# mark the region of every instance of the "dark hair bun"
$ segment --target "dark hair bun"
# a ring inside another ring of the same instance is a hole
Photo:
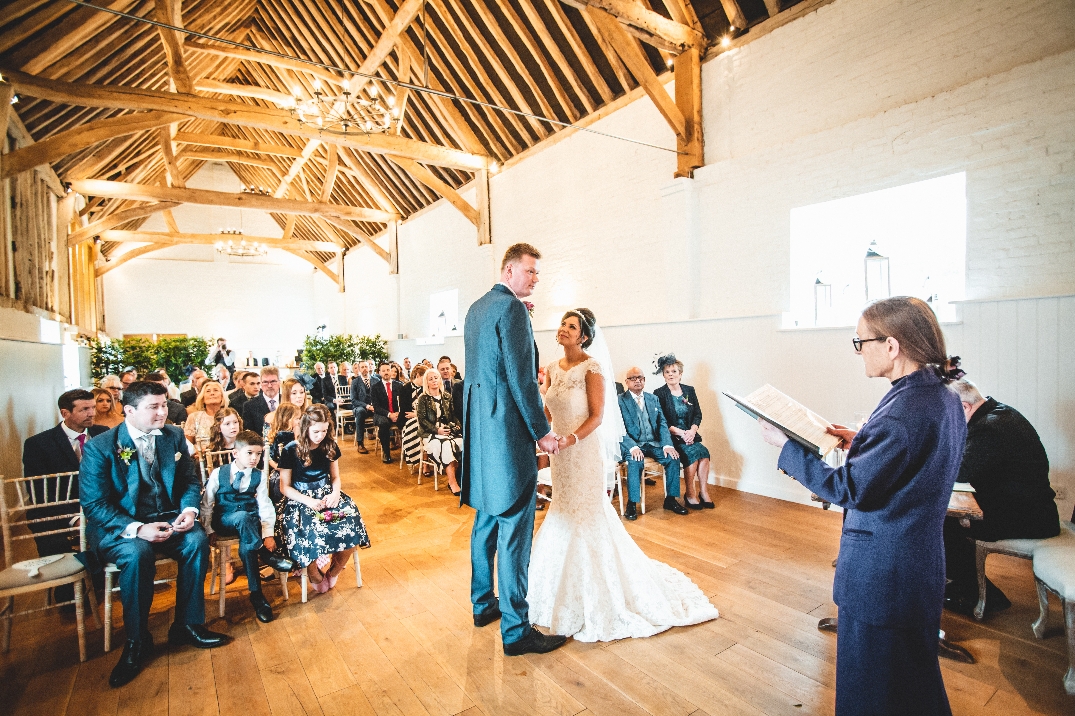
[[[580,320],[580,329],[586,337],[581,347],[584,349],[588,348],[592,343],[595,335],[596,327],[596,319],[592,311],[586,308],[579,308],[565,312],[565,317],[570,316],[574,316]]]

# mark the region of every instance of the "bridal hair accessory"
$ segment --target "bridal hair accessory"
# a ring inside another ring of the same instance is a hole
[[[653,375],[658,375],[662,373],[665,367],[669,365],[673,365],[677,363],[676,356],[672,353],[670,353],[665,355],[659,356],[654,360],[654,365],[656,369]]]
[[[950,356],[943,365],[937,365],[933,366],[934,372],[945,382],[952,382],[958,380],[967,374],[960,367],[961,360],[959,356]]]

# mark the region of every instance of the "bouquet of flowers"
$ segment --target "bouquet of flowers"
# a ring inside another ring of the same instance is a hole
[[[329,524],[335,523],[354,516],[354,511],[349,509],[328,509],[323,511],[315,512],[318,520],[324,523]]]

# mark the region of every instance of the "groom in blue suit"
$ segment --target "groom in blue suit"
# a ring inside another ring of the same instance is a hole
[[[567,637],[543,634],[531,626],[528,617],[528,572],[535,515],[537,468],[535,444],[548,453],[557,453],[559,443],[545,415],[536,377],[535,345],[528,312],[521,299],[530,296],[538,280],[539,251],[528,244],[514,244],[504,253],[501,281],[469,308],[465,321],[464,443],[461,474],[461,502],[476,509],[471,541],[472,573],[472,598],[475,626],[482,627],[500,618],[504,654],[546,653],[564,644]],[[499,601],[493,590],[494,558],[498,569]]]

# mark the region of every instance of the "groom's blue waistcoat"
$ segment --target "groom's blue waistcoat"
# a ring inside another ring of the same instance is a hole
[[[466,376],[464,386],[464,445],[462,461],[461,502],[487,514],[501,515],[515,505],[523,494],[535,491],[537,471],[535,442],[550,432],[536,380],[533,332],[526,308],[505,285],[497,284],[469,308],[464,328]]]

